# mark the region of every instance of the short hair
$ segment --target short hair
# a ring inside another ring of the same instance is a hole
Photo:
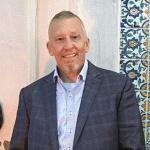
[[[50,32],[50,27],[52,23],[56,20],[67,19],[71,18],[75,18],[79,19],[79,20],[81,23],[83,27],[85,34],[86,36],[86,31],[83,23],[81,19],[75,14],[70,11],[64,11],[66,10],[62,11],[56,14],[52,19],[49,25],[48,34],[49,36]]]

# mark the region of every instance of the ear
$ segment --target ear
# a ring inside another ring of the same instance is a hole
[[[52,49],[50,42],[49,40],[46,45],[50,55],[53,56],[54,55]]]
[[[85,48],[85,53],[88,53],[89,52],[90,42],[89,38],[87,38],[86,42],[85,45],[86,43]]]

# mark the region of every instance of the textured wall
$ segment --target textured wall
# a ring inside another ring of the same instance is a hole
[[[18,1],[14,0],[8,1],[10,0],[0,0],[0,103],[2,104],[4,116],[4,123],[2,129],[0,129],[0,150],[3,150],[8,148],[12,132],[17,110],[19,92],[21,88],[29,83],[30,73],[29,74],[30,64],[30,58],[29,60],[30,53],[28,49],[27,20],[27,1],[21,0]]]

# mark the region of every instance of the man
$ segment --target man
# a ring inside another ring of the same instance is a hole
[[[85,55],[89,50],[89,39],[87,38],[83,23],[78,16],[69,11],[63,11],[55,15],[50,24],[49,29],[49,41],[47,45],[50,55],[55,57],[57,64],[56,69],[49,75],[22,89],[20,95],[20,99],[16,121],[11,142],[10,150],[20,149],[23,150],[98,150],[119,150],[123,149],[130,150],[145,150],[144,139],[138,106],[135,96],[134,87],[128,78],[113,72],[98,68],[85,59]]]

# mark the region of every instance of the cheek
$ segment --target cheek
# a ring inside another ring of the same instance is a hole
[[[86,55],[85,54],[87,50],[85,46],[86,45],[82,45],[82,47],[80,47],[80,52],[82,55]]]
[[[84,43],[80,43],[80,44],[75,45],[75,48],[81,53],[85,52],[86,48],[86,47]]]
[[[57,57],[59,55],[60,51],[60,47],[56,46],[53,46],[52,51],[53,55]]]

